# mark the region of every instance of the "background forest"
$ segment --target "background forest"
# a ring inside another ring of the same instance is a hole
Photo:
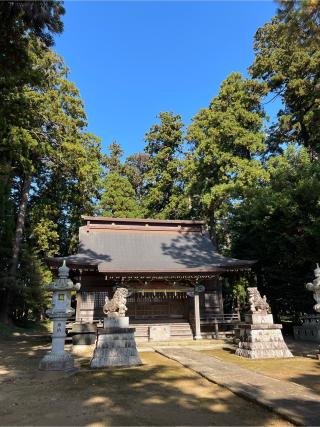
[[[185,126],[178,112],[162,112],[146,134],[144,151],[125,157],[120,144],[112,141],[107,153],[103,152],[100,138],[87,132],[84,105],[74,84],[68,80],[68,70],[63,60],[53,51],[54,35],[63,31],[64,6],[60,1],[0,2],[0,315],[3,322],[39,319],[48,302],[44,286],[52,278],[45,262],[45,256],[73,254],[77,247],[77,234],[82,215],[95,215],[173,219],[204,219],[213,239],[222,253],[244,259],[257,259],[256,276],[259,288],[268,296],[275,314],[293,318],[312,309],[311,297],[303,285],[312,278],[315,265],[320,259],[320,6],[319,0],[304,1],[280,1],[276,17],[257,30],[254,41],[255,60],[249,67],[249,78],[235,72],[227,76],[208,106],[195,115],[190,126]],[[277,98],[281,107],[274,122],[270,122],[263,107]]]

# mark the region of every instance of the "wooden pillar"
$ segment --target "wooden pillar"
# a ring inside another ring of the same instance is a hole
[[[76,302],[77,300],[76,307],[76,317],[75,315],[76,322],[80,322],[81,318],[81,309],[80,309],[82,305],[82,300],[81,293],[79,292],[77,292],[76,297]]]
[[[215,318],[214,321],[215,337],[215,339],[219,339],[219,327],[217,318]]]
[[[195,291],[194,294],[194,309],[195,327],[195,334],[194,339],[202,339],[201,333],[200,322],[200,310],[199,297],[199,293]]]

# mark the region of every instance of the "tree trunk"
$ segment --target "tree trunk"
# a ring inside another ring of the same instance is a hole
[[[12,257],[9,272],[9,276],[15,280],[17,274],[17,270],[19,257],[21,246],[25,225],[25,221],[29,196],[30,189],[32,180],[32,176],[30,175],[25,178],[23,185],[21,197],[20,201],[19,210],[16,227],[14,240],[13,245]]]
[[[6,235],[6,232],[8,220],[8,212],[9,202],[12,184],[11,168],[11,164],[5,160],[0,163],[0,241],[3,243],[4,236]]]
[[[18,265],[19,258],[25,225],[25,222],[28,202],[32,179],[31,174],[25,177],[22,188],[22,192],[19,207],[18,215],[15,232],[15,238],[14,236],[12,255],[8,275],[8,285],[4,293],[3,303],[1,309],[1,320],[6,323],[10,322],[9,310],[10,308],[12,293],[12,286],[15,285],[17,273]]]
[[[7,324],[12,322],[9,316],[9,288],[7,287],[8,288],[3,289],[1,293],[0,315],[0,322]]]
[[[219,244],[216,232],[216,221],[212,212],[211,215],[210,214],[208,224],[209,226],[209,234],[212,241],[217,248],[217,250],[219,246],[218,246]]]

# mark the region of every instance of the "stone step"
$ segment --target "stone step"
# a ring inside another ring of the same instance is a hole
[[[191,330],[190,325],[180,326],[176,327],[171,325],[170,326],[171,331],[178,331]],[[136,331],[134,332],[141,332],[147,331],[149,330],[149,326],[143,327],[140,326],[138,327],[135,326]]]
[[[180,323],[188,323],[188,321],[180,318],[178,319],[171,319],[165,318],[167,319],[145,319],[147,320],[139,319],[130,319],[130,324],[133,325],[170,325]]]
[[[165,325],[169,325],[172,327],[177,327],[181,326],[183,327],[188,326],[186,327],[190,326],[190,323],[188,322],[181,322],[169,323],[171,322],[163,323],[131,323],[130,321],[130,326],[137,328],[138,327],[144,327],[155,326],[159,325],[160,326]]]
[[[144,322],[130,321],[130,325],[135,327],[137,326],[162,325],[189,325],[189,322],[187,321],[176,321],[170,322],[172,321],[160,322],[154,322],[150,321],[148,322]]]
[[[135,335],[136,340],[140,342],[147,342],[149,334],[149,326],[153,326],[158,325],[160,326],[165,325],[170,325],[171,335],[172,339],[193,339],[193,335],[191,327],[189,323],[185,321],[184,322],[178,321],[180,322],[152,323],[154,322],[146,323],[132,323],[136,330]]]
[[[190,325],[189,327],[185,328],[171,328],[171,332],[178,332],[191,331]]]
[[[192,336],[192,335],[191,331],[185,331],[177,333],[178,332],[174,333],[171,330],[171,336],[185,336],[183,337],[188,336],[186,337],[191,336]]]

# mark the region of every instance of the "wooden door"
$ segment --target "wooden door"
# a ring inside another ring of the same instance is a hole
[[[151,295],[135,295],[130,297],[127,302],[128,310],[127,315],[132,318],[145,320],[148,319],[152,320],[161,319],[168,319],[172,318],[177,319],[183,319],[187,318],[188,312],[187,298],[175,298],[173,294],[167,297],[164,294],[160,297]]]

